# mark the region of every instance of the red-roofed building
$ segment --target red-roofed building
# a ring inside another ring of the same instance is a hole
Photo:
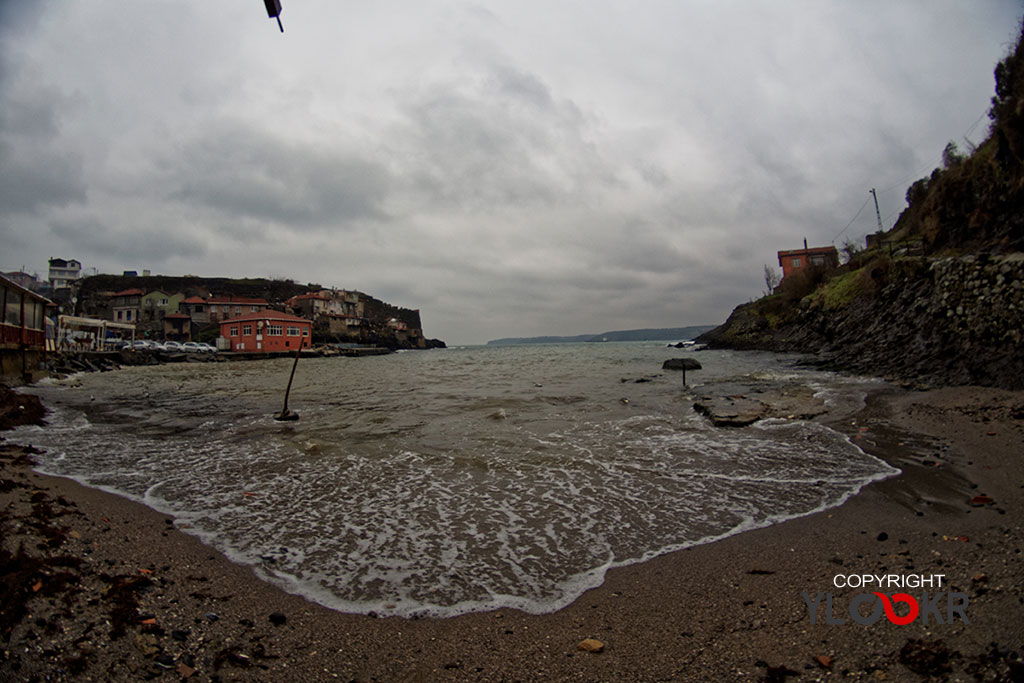
[[[839,264],[839,256],[836,246],[808,248],[805,240],[803,249],[784,251],[778,251],[779,264],[783,270],[783,279],[798,270],[812,266],[827,268],[836,268]]]
[[[112,315],[111,319],[115,322],[126,323],[137,323],[141,316],[141,302],[144,292],[140,289],[129,289],[110,294],[111,300],[111,311]]]
[[[299,295],[285,301],[285,305],[298,314],[313,320],[322,315],[362,317],[363,309],[359,293],[342,290],[324,290]]]
[[[163,316],[163,338],[181,342],[192,341],[191,330],[191,319],[189,315],[185,313],[170,313]]]
[[[311,344],[311,322],[298,316],[270,310],[263,310],[255,312],[250,312],[220,322],[220,338],[217,346],[223,350],[243,352],[260,352],[293,351],[299,348],[309,348]]]
[[[331,301],[329,297],[319,293],[307,293],[290,298],[284,302],[286,306],[309,319],[314,319],[319,315],[329,313]]]
[[[213,296],[204,299],[194,295],[182,301],[181,306],[195,324],[200,325],[215,323],[249,313],[259,312],[267,309],[270,305],[265,299],[257,298],[226,296]]]
[[[210,322],[216,322],[240,316],[249,313],[255,313],[266,310],[270,304],[263,298],[252,298],[228,296],[226,297],[211,297],[206,300]]]

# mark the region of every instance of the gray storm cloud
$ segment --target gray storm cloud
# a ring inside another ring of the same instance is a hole
[[[650,3],[632,7],[608,2],[520,3],[285,3],[287,33],[267,23],[258,3],[42,3],[17,0],[0,7],[0,236],[5,246],[0,269],[44,270],[48,256],[82,259],[87,268],[248,277],[271,276],[360,289],[396,304],[421,309],[428,334],[461,344],[508,336],[579,333],[718,322],[737,304],[761,293],[763,264],[775,265],[775,252],[808,241],[821,245],[861,238],[876,228],[872,211],[857,212],[876,186],[886,227],[896,220],[908,185],[937,166],[947,141],[982,140],[994,66],[1012,45],[1022,8],[1011,2],[905,2],[864,6],[840,2]]]

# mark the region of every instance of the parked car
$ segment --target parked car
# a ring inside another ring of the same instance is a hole
[[[131,342],[122,339],[112,338],[104,339],[104,347],[108,350],[119,350],[131,346]]]
[[[209,344],[200,342],[198,344],[199,348],[200,346],[200,351],[204,353],[217,353],[218,350],[213,346]]]
[[[201,347],[198,343],[189,341],[181,344],[181,351],[188,353],[198,353],[202,351]]]
[[[182,352],[182,345],[178,342],[171,340],[163,342],[163,350],[170,352]]]
[[[133,343],[133,348],[136,350],[154,350],[154,343],[149,340],[139,339]]]

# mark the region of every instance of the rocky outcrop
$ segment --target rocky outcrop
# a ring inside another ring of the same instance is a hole
[[[824,398],[813,389],[798,382],[780,383],[776,381],[746,381],[741,384],[729,382],[719,382],[699,388],[695,391],[694,410],[709,419],[716,427],[738,427],[745,426],[766,418],[776,418],[790,420],[810,420],[827,412]]]
[[[737,308],[726,323],[698,339],[710,346],[815,353],[825,365],[866,373],[937,385],[973,384],[1014,389],[1024,388],[1024,354],[1020,351],[1024,326],[1024,253],[1013,253],[999,256],[979,255],[939,258],[910,258],[878,261],[861,269],[862,273],[847,273],[870,283],[837,304],[829,305],[827,288],[792,303],[756,301]]]
[[[35,395],[20,394],[0,383],[0,431],[9,430],[22,425],[45,425],[46,409]]]
[[[749,425],[765,417],[768,412],[768,406],[760,401],[742,396],[724,396],[714,397],[709,396],[698,399],[694,404],[694,409],[699,413],[710,419],[715,426],[722,427],[737,427]]]

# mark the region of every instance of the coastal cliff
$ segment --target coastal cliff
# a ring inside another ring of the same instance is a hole
[[[935,385],[974,384],[1014,389],[1024,388],[1024,354],[1020,352],[1024,322],[1024,253],[1002,255],[974,255],[941,258],[913,257],[896,258],[880,257],[860,268],[839,272],[809,294],[794,301],[782,292],[736,308],[725,324],[697,339],[714,347],[817,353],[823,362],[834,367]]]
[[[988,138],[967,157],[951,142],[943,152],[943,167],[912,184],[906,195],[908,205],[891,231],[871,236],[866,249],[847,248],[848,262],[834,270],[808,268],[789,275],[772,294],[736,308],[725,323],[697,339],[713,347],[814,353],[828,366],[934,385],[976,385],[1024,389],[1024,354],[1020,353],[1024,321],[1024,47],[1019,39],[1015,49],[995,68],[995,94],[989,116],[992,122]]]

